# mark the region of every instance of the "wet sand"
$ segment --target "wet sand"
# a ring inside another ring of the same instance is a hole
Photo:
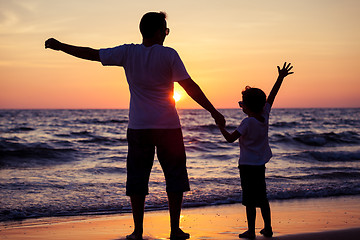
[[[344,240],[359,239],[360,233],[360,196],[351,196],[316,199],[274,201],[270,202],[272,213],[272,222],[274,233],[273,239],[285,240],[290,239],[322,239],[326,240],[339,239]],[[118,214],[113,215],[78,217],[62,217],[30,220],[8,223],[0,225],[0,239],[13,239],[62,240],[66,239],[79,240],[124,240],[126,235],[133,231],[131,214]],[[247,229],[245,208],[240,204],[225,205],[182,209],[181,226],[183,230],[191,234],[191,239],[238,239],[238,235]],[[169,217],[167,211],[145,212],[144,231],[144,240],[169,239]],[[258,210],[256,226],[257,239],[268,239],[258,234],[263,226],[261,215]]]

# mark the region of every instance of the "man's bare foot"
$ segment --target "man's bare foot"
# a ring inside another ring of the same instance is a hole
[[[255,237],[255,232],[252,232],[248,230],[241,234],[239,234],[239,238],[240,238],[255,239],[256,235]]]
[[[126,236],[126,239],[129,240],[143,240],[142,235],[143,234],[138,234],[134,232],[131,234]]]
[[[170,240],[181,240],[188,239],[190,238],[190,234],[188,233],[183,232],[179,227],[177,230],[172,230],[170,236]]]

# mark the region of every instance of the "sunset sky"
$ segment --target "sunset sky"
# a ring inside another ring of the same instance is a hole
[[[172,1],[148,0],[131,1],[111,0],[102,1],[88,0],[0,0],[0,109],[17,108],[128,108],[129,100],[128,88],[123,69],[118,67],[104,67],[99,63],[77,59],[63,53],[44,49],[44,41],[48,38],[53,37],[66,43],[95,48],[111,47],[125,43],[141,43],[141,36],[138,27],[140,19],[144,13],[151,11],[165,11],[168,15],[167,21],[171,32],[163,44],[177,50],[191,76],[201,87],[216,108],[236,108],[243,88],[247,85],[261,88],[268,94],[277,76],[277,66],[286,61],[293,63],[295,74],[286,78],[273,107],[360,107],[360,0],[303,0],[299,1],[267,0],[227,0],[223,1],[195,0]],[[195,108],[199,107],[176,85],[176,89],[182,97],[177,103],[177,108]]]

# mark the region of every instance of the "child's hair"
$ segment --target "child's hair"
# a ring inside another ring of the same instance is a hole
[[[249,86],[246,86],[245,90],[242,91],[243,104],[251,111],[257,113],[261,112],[263,109],[266,102],[266,95],[262,90],[257,88],[253,88]]]

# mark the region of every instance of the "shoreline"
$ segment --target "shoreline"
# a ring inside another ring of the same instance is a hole
[[[319,234],[322,239],[339,239],[339,236],[343,236],[344,240],[351,239],[358,239],[360,232],[360,195],[354,196],[345,196],[321,198],[283,200],[270,201],[274,235],[273,239],[320,239]],[[126,235],[132,232],[133,226],[131,214],[114,214],[112,215],[65,217],[59,217],[40,219],[26,220],[20,223],[5,224],[0,226],[0,239],[44,239],[61,240],[65,239],[82,240],[106,240],[125,239]],[[191,234],[191,239],[239,239],[237,235],[247,229],[245,210],[243,205],[238,203],[233,204],[182,209],[181,224],[182,229]],[[167,209],[159,211],[145,211],[144,228],[144,239],[152,240],[159,239],[169,239],[169,218]],[[263,226],[259,208],[258,210],[256,224],[257,239],[265,239],[259,233]]]

